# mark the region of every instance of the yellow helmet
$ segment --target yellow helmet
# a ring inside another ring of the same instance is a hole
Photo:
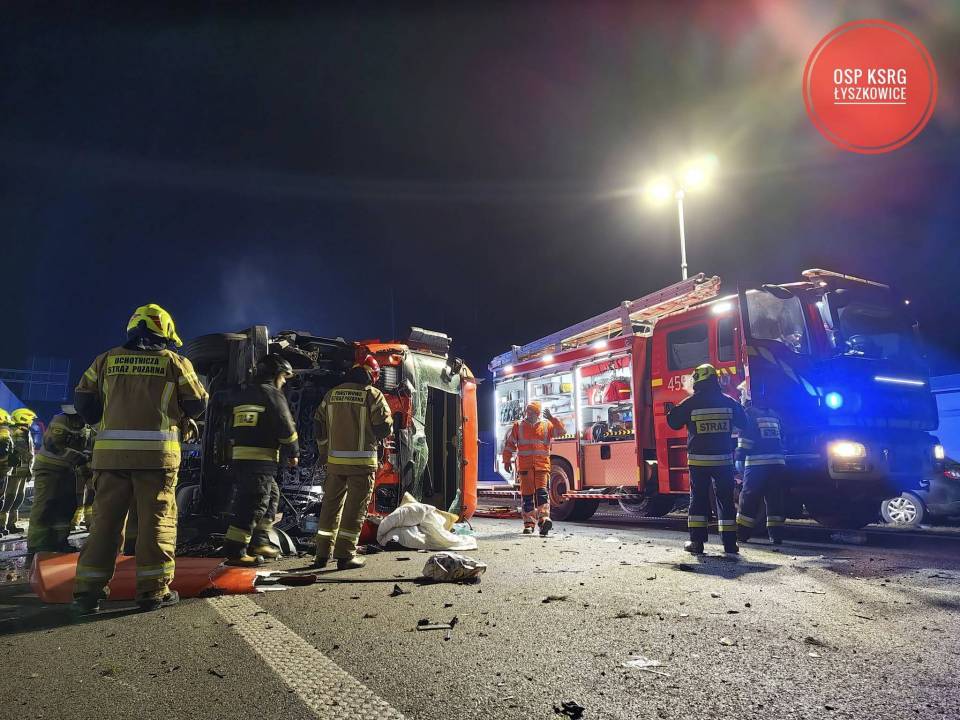
[[[17,425],[23,425],[28,426],[32,425],[37,415],[35,412],[27,408],[21,408],[14,411],[11,415],[13,422]]]
[[[177,333],[173,319],[169,313],[157,304],[152,303],[137,308],[131,317],[127,327],[128,333],[137,327],[141,322],[145,323],[147,330],[171,341],[178,347],[184,345]]]
[[[11,415],[4,409],[0,408],[0,426],[13,425],[13,421]]]
[[[700,365],[693,371],[692,376],[694,384],[710,379],[717,379],[717,372],[715,367],[712,364],[706,363]]]

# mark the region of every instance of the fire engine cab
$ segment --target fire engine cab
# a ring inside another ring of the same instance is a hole
[[[701,274],[493,358],[488,367],[494,376],[495,431],[499,447],[528,402],[538,400],[565,424],[566,434],[552,442],[550,497],[555,519],[584,520],[593,515],[601,502],[616,503],[632,515],[663,516],[689,493],[685,430],[674,431],[665,423],[668,409],[689,394],[693,368],[708,361],[716,367],[725,393],[739,400],[737,386],[746,379],[753,398],[780,413],[784,423],[791,517],[810,516],[831,527],[861,527],[875,519],[881,499],[927,483],[944,451],[932,434],[939,423],[915,326],[907,317],[904,304],[887,285],[825,270],[807,270],[797,282],[741,288],[724,297],[720,277]],[[506,480],[514,482],[496,454],[495,469]]]

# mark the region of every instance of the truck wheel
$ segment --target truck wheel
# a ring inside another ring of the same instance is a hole
[[[645,496],[636,501],[622,500],[618,501],[623,512],[627,514],[642,517],[663,517],[673,510],[676,503],[676,498],[670,495],[662,494],[655,494],[657,495]]]
[[[911,492],[904,492],[900,495],[883,500],[880,507],[881,516],[886,523],[903,528],[915,528],[920,526],[926,518],[927,512],[921,499]]]
[[[834,498],[832,502],[818,501],[807,503],[807,509],[809,513],[818,524],[831,528],[853,530],[858,530],[878,519],[878,515],[875,504],[843,498]]]
[[[199,484],[189,484],[177,488],[176,493],[176,501],[178,516],[180,518],[186,518],[195,515],[200,497],[200,488]]]
[[[564,459],[554,458],[551,461],[551,474],[549,492],[552,519],[563,521],[583,521],[589,519],[596,511],[599,506],[599,500],[568,499],[564,500],[562,495],[573,489],[573,472],[569,464]]]
[[[197,337],[186,341],[179,352],[190,360],[199,374],[206,374],[216,364],[229,362],[231,343],[246,340],[247,336],[243,334],[233,333],[215,333]]]

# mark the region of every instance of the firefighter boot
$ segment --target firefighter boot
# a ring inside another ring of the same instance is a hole
[[[529,535],[533,534],[534,532],[534,527],[532,524],[530,525],[525,524],[523,529],[522,534]]]
[[[364,567],[366,563],[364,559],[358,556],[354,556],[350,558],[337,559],[337,566],[338,570],[343,570],[358,569]]]
[[[222,552],[226,558],[225,564],[229,566],[244,567],[257,567],[264,564],[263,558],[257,555],[252,555],[247,553],[245,544],[236,541],[228,540],[224,542]]]
[[[722,535],[724,550],[725,553],[732,554],[739,554],[739,547],[737,541],[736,533],[726,532],[722,533]]]
[[[266,559],[275,559],[281,555],[280,549],[273,545],[265,542],[261,544],[251,545],[248,551],[248,554],[254,556],[260,556]]]
[[[137,604],[142,611],[146,612],[153,611],[179,603],[180,599],[178,592],[174,590],[169,590],[162,596],[141,599],[137,600]]]
[[[684,545],[684,550],[692,554],[704,554],[704,542],[699,540],[688,540]]]
[[[548,517],[540,521],[540,526],[539,533],[541,537],[546,537],[552,528],[553,526],[552,520]]]
[[[311,569],[321,569],[325,568],[329,561],[329,557],[324,557],[316,556],[313,562],[310,566]]]
[[[79,593],[74,596],[74,600],[70,608],[71,614],[79,616],[88,615],[97,613],[100,608],[100,602],[105,597],[100,593]]]

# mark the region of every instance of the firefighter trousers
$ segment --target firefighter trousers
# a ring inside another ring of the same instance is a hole
[[[26,485],[32,476],[30,470],[23,468],[14,468],[8,478],[0,507],[0,527],[5,528],[10,531],[19,531],[15,524],[19,519],[19,509],[24,500]]]
[[[43,551],[63,551],[66,547],[72,518],[76,508],[76,472],[74,466],[55,466],[39,463],[34,469],[34,496],[29,518],[27,541],[28,554]]]
[[[771,540],[781,540],[785,523],[785,493],[784,482],[785,466],[781,464],[749,465],[745,467],[737,517],[738,534],[741,540],[747,540],[752,536],[754,528],[759,520],[761,502],[766,502],[766,516],[767,534]]]
[[[107,597],[107,586],[114,573],[117,555],[123,543],[125,521],[133,500],[137,513],[136,570],[136,595],[138,600],[165,596],[174,574],[177,527],[177,510],[175,496],[178,469],[115,470],[95,470],[94,483],[96,493],[94,504],[95,522],[78,561],[74,594],[91,593]]]
[[[375,473],[372,469],[369,473],[345,475],[328,472],[324,487],[324,494],[319,515],[316,548],[316,558],[320,560],[329,559],[332,549],[334,559],[349,559],[355,555],[362,525],[366,517],[366,512],[375,482]]]
[[[706,542],[711,511],[710,504],[710,492],[712,484],[714,490],[719,532],[724,543],[735,541],[737,536],[736,513],[734,498],[734,469],[732,465],[705,466],[690,465],[689,469],[690,481],[690,500],[688,514],[688,527],[690,539],[696,542]]]
[[[232,516],[225,538],[224,550],[229,557],[241,556],[249,545],[257,546],[269,544],[269,533],[273,526],[279,503],[279,489],[276,479],[276,469],[269,471],[244,468],[244,461],[235,462],[236,491],[231,508]]]
[[[533,527],[549,517],[550,509],[548,488],[550,475],[550,471],[530,470],[518,471],[522,508],[522,514],[524,527]]]

